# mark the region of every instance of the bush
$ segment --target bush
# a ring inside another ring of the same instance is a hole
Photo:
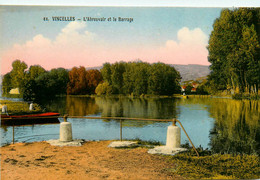
[[[96,87],[95,92],[97,95],[105,95],[112,94],[112,86],[110,86],[108,82],[105,82],[101,83]]]

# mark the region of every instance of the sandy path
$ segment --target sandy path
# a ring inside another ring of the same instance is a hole
[[[74,179],[72,180],[80,179],[179,179],[181,178],[172,176],[167,169],[175,166],[167,162],[165,156],[154,155],[148,154],[146,148],[125,149],[116,149],[107,147],[111,141],[101,141],[99,142],[86,142],[82,147],[58,147],[52,146],[45,142],[27,143],[17,143],[9,146],[1,147],[1,180],[18,179],[35,179],[48,179],[52,180],[61,179]]]

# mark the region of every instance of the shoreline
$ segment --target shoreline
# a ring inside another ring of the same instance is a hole
[[[199,159],[194,152],[190,151],[173,156],[168,155],[148,154],[149,146],[142,146],[131,148],[115,148],[107,147],[113,140],[105,140],[103,141],[86,141],[80,146],[53,146],[45,141],[26,143],[16,143],[0,147],[1,153],[1,179],[79,179],[188,179],[251,179],[256,179],[260,177],[259,156],[253,155],[208,154],[202,151]]]
[[[182,178],[165,170],[166,167],[174,166],[174,164],[164,161],[160,156],[148,154],[146,148],[124,149],[119,149],[109,148],[108,146],[111,141],[87,141],[81,146],[63,146],[65,147],[52,146],[43,140],[42,142],[24,143],[17,143],[3,147],[1,147],[1,178],[4,179],[67,179],[161,179],[182,179]]]

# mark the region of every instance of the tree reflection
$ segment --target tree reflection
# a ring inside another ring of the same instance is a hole
[[[99,109],[95,102],[95,98],[81,97],[73,97],[67,96],[66,103],[66,105],[67,113],[72,116],[79,116],[94,115],[94,114],[98,113]]]
[[[211,141],[210,145],[213,152],[218,153],[242,153],[250,154],[255,153],[260,154],[260,123],[259,117],[260,107],[259,105],[260,101],[256,101],[242,100],[244,101],[233,100],[219,99],[210,105],[209,110],[212,117],[216,119],[215,123],[210,135]]]
[[[96,102],[99,107],[101,111],[102,116],[107,117],[121,117],[142,118],[149,118],[166,119],[175,118],[176,116],[176,104],[175,99],[169,98],[161,99],[153,98],[149,99],[137,98],[128,98],[126,97],[120,98],[98,97],[97,96],[96,101]]]

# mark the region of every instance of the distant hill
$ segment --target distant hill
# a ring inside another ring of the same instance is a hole
[[[191,64],[185,65],[181,65],[174,64],[170,65],[172,66],[178,71],[179,71],[182,78],[183,79],[180,81],[195,80],[198,78],[204,77],[210,74],[210,71],[209,66],[201,65]]]
[[[198,78],[204,77],[210,74],[209,66],[201,65],[192,64],[184,65],[172,64],[169,66],[173,66],[177,71],[179,71],[182,78],[181,82],[189,80],[196,80]],[[89,67],[85,68],[88,70],[91,69],[95,69],[99,70],[103,67],[101,66],[97,66],[99,67]]]

